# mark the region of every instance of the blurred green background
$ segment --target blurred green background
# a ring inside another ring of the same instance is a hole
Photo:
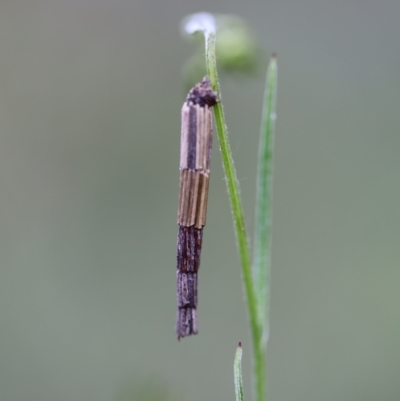
[[[271,333],[268,351],[269,400],[324,401],[338,400],[393,401],[400,400],[400,134],[400,23],[399,0],[275,1],[113,0],[2,0],[0,6],[0,382],[0,401],[234,400],[233,361],[237,341],[243,341],[245,397],[251,399],[249,340],[234,234],[217,141],[214,146],[208,220],[205,230],[199,288],[199,335],[177,342],[174,332],[175,312],[175,261],[179,150],[180,110],[186,94],[181,69],[195,47],[180,37],[179,23],[186,14],[198,11],[238,14],[250,24],[261,47],[261,64],[253,77],[222,75],[223,99],[249,230],[252,234],[257,144],[267,55],[277,50],[279,66],[278,112],[275,161]]]

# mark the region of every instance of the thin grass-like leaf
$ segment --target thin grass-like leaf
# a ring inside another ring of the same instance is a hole
[[[270,283],[271,217],[272,161],[275,123],[276,117],[277,68],[277,63],[276,56],[273,55],[268,66],[265,90],[262,121],[260,137],[257,182],[255,229],[253,256],[253,278],[257,301],[258,315],[258,319],[262,332],[262,347],[265,349],[268,337],[269,291]]]
[[[235,391],[236,401],[244,401],[243,390],[242,369],[242,363],[241,365],[242,357],[242,347],[240,341],[236,351],[234,362],[234,379]]]

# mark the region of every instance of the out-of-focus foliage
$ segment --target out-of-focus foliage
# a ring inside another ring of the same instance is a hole
[[[233,73],[248,74],[252,75],[256,71],[259,58],[260,50],[253,34],[248,24],[241,17],[230,15],[216,15],[215,17],[217,26],[216,49],[218,67],[219,73]],[[194,83],[199,81],[206,73],[204,55],[204,38],[202,34],[198,33],[191,36],[196,45],[196,50],[192,57],[188,59],[184,66],[183,72],[185,84],[188,88],[192,87]]]

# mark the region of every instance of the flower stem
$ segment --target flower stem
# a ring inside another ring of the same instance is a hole
[[[262,328],[259,322],[258,315],[257,300],[253,281],[250,255],[247,238],[242,205],[240,195],[239,185],[237,179],[230,147],[223,109],[217,71],[215,53],[215,34],[212,32],[206,36],[206,59],[207,71],[212,87],[219,95],[219,102],[214,108],[215,122],[220,146],[221,154],[232,212],[237,243],[241,262],[241,266],[245,295],[247,303],[249,321],[252,340],[255,398],[256,401],[264,401],[265,391],[265,374],[264,351],[262,345]]]

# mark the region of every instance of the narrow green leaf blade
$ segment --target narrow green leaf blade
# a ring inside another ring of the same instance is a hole
[[[241,343],[239,343],[239,344],[236,351],[234,363],[234,379],[235,389],[236,401],[242,401],[244,400],[243,391],[242,370],[242,363],[241,365],[242,357],[242,350]]]
[[[269,288],[271,230],[271,201],[272,179],[272,164],[274,133],[276,114],[277,70],[277,61],[274,54],[270,61],[267,72],[264,98],[263,113],[260,137],[257,182],[256,207],[253,259],[253,264],[252,262],[254,286],[256,293],[258,313],[258,320],[262,333],[262,345],[265,349],[268,337]]]

